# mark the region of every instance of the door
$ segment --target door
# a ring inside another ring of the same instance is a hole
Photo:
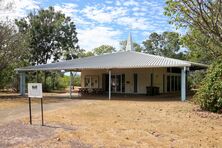
[[[138,89],[137,91],[138,87],[138,76],[135,72],[134,77],[134,93],[137,93]]]
[[[150,82],[151,82],[150,86],[153,87],[153,73],[152,73],[150,78]]]
[[[117,93],[121,92],[121,75],[112,75],[111,78],[111,89],[113,93]]]
[[[116,75],[116,92],[121,92],[121,75]]]
[[[111,75],[111,91],[112,93],[116,93],[125,92],[125,76],[124,74],[122,75]],[[109,91],[109,75],[107,74],[104,75],[104,81],[103,79],[104,83],[103,81],[105,87],[105,91]]]
[[[105,77],[104,80],[106,82],[103,82],[105,86],[105,91],[109,91],[109,76],[110,75],[106,74],[103,76]]]

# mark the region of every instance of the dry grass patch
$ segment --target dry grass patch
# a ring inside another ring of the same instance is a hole
[[[218,147],[222,146],[222,121],[221,117],[217,118],[205,117],[193,110],[195,107],[194,105],[186,102],[174,101],[165,102],[163,101],[113,101],[86,100],[72,106],[52,112],[46,114],[45,118],[48,124],[63,124],[70,125],[74,127],[78,127],[78,130],[74,131],[61,131],[57,136],[63,141],[68,141],[72,139],[77,139],[85,143],[98,147],[102,146],[109,147],[145,147],[149,146],[174,147],[188,146],[199,147]],[[50,142],[46,140],[45,143]]]

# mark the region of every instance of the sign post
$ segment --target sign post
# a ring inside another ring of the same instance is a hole
[[[41,114],[42,122],[42,126],[44,125],[43,112],[43,101],[42,88],[42,84],[40,83],[28,83],[28,89],[29,105],[29,110],[30,120],[30,124],[32,124],[32,120],[31,107],[31,98],[40,98],[41,100]]]
[[[43,112],[43,98],[41,98],[41,111],[42,123],[42,127],[44,125]]]

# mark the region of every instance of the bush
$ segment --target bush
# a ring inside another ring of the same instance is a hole
[[[195,97],[196,98],[195,100],[200,106],[203,110],[205,110],[213,112],[222,113],[222,60],[215,62],[209,67],[206,76],[201,83],[201,85]]]
[[[201,86],[201,82],[204,78],[206,74],[206,72],[201,70],[197,71],[194,71],[189,73],[188,78],[188,86],[192,89],[194,90],[199,88]]]

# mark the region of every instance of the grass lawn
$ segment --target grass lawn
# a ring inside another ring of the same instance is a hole
[[[114,147],[196,147],[222,147],[222,117],[219,115],[211,113],[199,111],[197,107],[191,103],[187,102],[173,101],[148,101],[106,100],[75,100],[71,101],[67,101],[67,105],[63,103],[63,108],[60,108],[45,112],[45,127],[37,126],[40,122],[40,118],[38,114],[34,115],[34,125],[28,125],[28,117],[23,118],[21,123],[18,123],[24,125],[18,128],[30,127],[26,130],[35,130],[35,132],[41,135],[41,137],[34,140],[30,139],[25,142],[18,141],[18,146],[37,147],[35,146],[50,147]],[[3,129],[11,126],[10,124],[0,127]],[[5,135],[5,140],[11,139],[6,137]],[[39,133],[40,129],[44,131]],[[24,134],[19,137],[25,137]],[[48,135],[44,135],[47,133],[51,133]]]

